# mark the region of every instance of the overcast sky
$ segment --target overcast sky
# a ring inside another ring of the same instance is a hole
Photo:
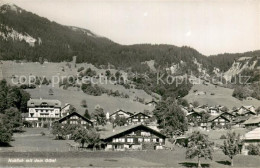
[[[180,46],[184,45],[193,47],[203,54],[209,55],[227,52],[234,53],[256,50],[260,49],[260,1],[256,0],[168,0],[121,1],[103,0],[96,1],[78,0],[0,0],[4,2],[11,2],[27,10],[49,19],[65,25],[70,25],[88,29],[97,34],[109,38],[114,41],[121,44],[156,43],[170,44]]]

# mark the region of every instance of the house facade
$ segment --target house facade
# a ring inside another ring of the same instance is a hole
[[[208,123],[208,127],[213,128],[211,129],[216,128],[218,128],[216,127],[221,128],[226,128],[231,121],[223,116],[221,115],[217,116],[213,116],[209,118]]]
[[[109,118],[111,118],[115,119],[116,117],[116,116],[128,118],[129,117],[134,114],[130,113],[132,112],[128,112],[121,109],[120,109],[116,111],[109,116]]]
[[[28,117],[25,118],[25,120],[30,122],[34,125],[32,126],[38,127],[51,126],[54,121],[58,120],[61,116],[61,102],[58,100],[40,99],[30,99],[27,103],[28,113],[29,113]]]
[[[159,132],[153,129],[141,124],[137,124],[139,125],[133,125],[122,127],[117,127],[113,130],[104,134],[101,134],[101,138],[104,143],[106,143],[105,151],[106,150],[142,150],[146,148],[146,146],[150,146],[153,149],[162,149],[165,144],[165,142],[166,136]]]
[[[141,112],[134,114],[130,116],[126,119],[128,123],[134,123],[132,124],[142,123],[151,118],[152,117]]]
[[[64,124],[71,124],[76,125],[80,124],[81,125],[85,128],[91,127],[93,126],[93,122],[79,114],[80,113],[74,112],[58,120],[59,123]]]

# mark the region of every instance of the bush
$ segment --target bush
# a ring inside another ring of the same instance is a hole
[[[43,132],[41,132],[41,135],[43,136],[47,135]]]
[[[225,135],[221,135],[220,139],[226,139],[226,136]]]
[[[255,145],[251,144],[247,147],[248,151],[248,155],[260,155],[260,145]]]

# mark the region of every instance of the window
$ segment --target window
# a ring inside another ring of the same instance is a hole
[[[125,142],[125,138],[115,138],[114,137],[113,142]]]
[[[133,138],[127,138],[127,142],[133,143]]]
[[[153,142],[157,142],[156,138],[153,138]]]
[[[150,132],[141,132],[141,136],[150,136]]]
[[[144,142],[150,142],[150,138],[146,138],[145,137]]]
[[[138,138],[138,142],[143,142],[143,138]]]
[[[160,137],[159,142],[163,142],[163,139],[161,138]]]

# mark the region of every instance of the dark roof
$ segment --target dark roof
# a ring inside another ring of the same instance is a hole
[[[101,139],[105,140],[121,134],[127,131],[129,131],[139,128],[144,128],[149,130],[150,131],[160,135],[164,137],[165,138],[167,137],[163,134],[149,127],[142,124],[137,124],[135,125],[131,125],[119,127],[114,128],[114,130],[106,131],[102,131],[100,135],[101,135]]]
[[[59,123],[60,121],[60,123],[68,119],[72,116],[76,115],[77,116],[85,121],[90,123],[93,124],[93,122],[92,121],[88,119],[76,112],[74,112],[58,120]]]
[[[142,112],[137,112],[139,113],[136,113],[126,118],[128,119],[140,114],[141,114],[150,118],[151,116],[148,115]]]
[[[123,112],[129,115],[133,115],[133,113],[125,111],[125,110],[120,109],[116,111],[109,115],[110,116],[111,116],[119,112]]]
[[[27,103],[27,107],[35,107],[42,106],[51,107],[55,107],[60,108],[61,106],[61,102],[59,100],[43,99],[30,99]]]
[[[212,116],[207,120],[211,122],[212,121],[220,117],[230,122],[230,120],[220,114],[221,115],[214,116]]]
[[[232,116],[236,117],[235,116],[235,115],[229,112],[223,112],[219,115],[223,115],[226,114]]]
[[[155,101],[153,100],[145,103],[146,105],[152,103],[159,104]]]

